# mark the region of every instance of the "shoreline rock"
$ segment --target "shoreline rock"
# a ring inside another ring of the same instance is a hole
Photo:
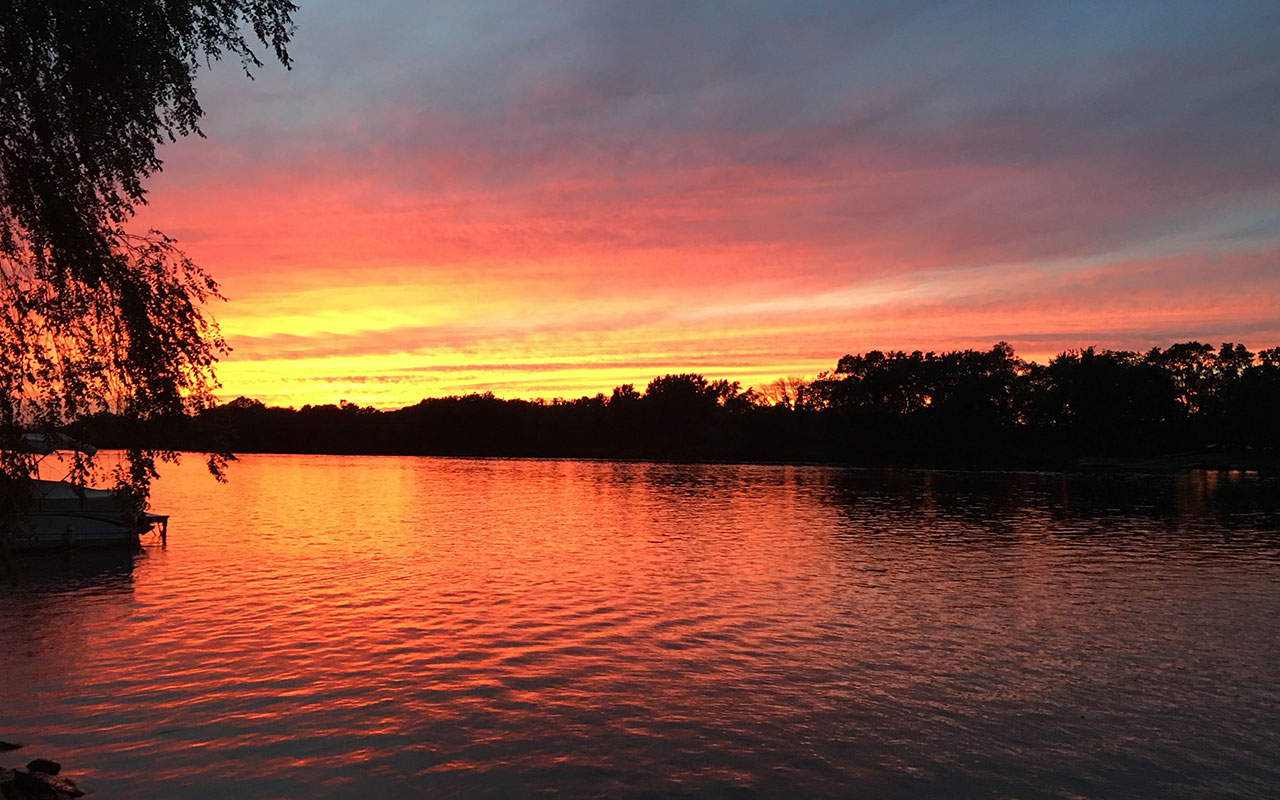
[[[70,800],[81,797],[86,793],[72,780],[58,775],[62,765],[47,759],[37,758],[28,764],[28,768],[0,768],[0,795],[6,800]]]
[[[61,763],[43,758],[36,758],[27,764],[27,770],[31,772],[38,772],[56,776],[61,771]]]

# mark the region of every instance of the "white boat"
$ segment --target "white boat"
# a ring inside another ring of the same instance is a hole
[[[93,547],[139,547],[141,535],[158,528],[163,542],[167,532],[167,516],[143,512],[139,515],[129,514],[115,491],[77,486],[65,480],[58,481],[32,478],[30,482],[31,506],[28,514],[17,520],[9,540],[10,549],[16,551],[53,550]],[[27,434],[22,437],[22,448],[44,456],[60,451],[74,450],[92,455],[97,449],[61,435]]]

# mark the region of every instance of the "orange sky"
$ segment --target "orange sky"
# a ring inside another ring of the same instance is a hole
[[[881,14],[877,30],[843,4],[759,4],[731,18],[668,5],[551,3],[537,15],[520,6],[417,9],[388,3],[358,17],[339,3],[318,2],[301,9],[293,72],[265,67],[252,82],[222,64],[201,85],[207,137],[167,146],[140,224],[164,229],[221,282],[229,302],[212,309],[234,351],[219,368],[225,396],[247,395],[280,405],[347,401],[393,408],[429,396],[491,390],[502,397],[574,397],[689,370],[750,385],[831,368],[846,351],[983,347],[1004,339],[1030,359],[1085,345],[1138,349],[1193,338],[1280,345],[1280,164],[1273,141],[1280,59],[1244,12],[1207,16],[1193,6],[1116,9],[1097,3],[1091,16],[1044,10],[1007,20],[997,8]]]

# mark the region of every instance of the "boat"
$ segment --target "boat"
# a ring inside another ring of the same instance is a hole
[[[129,511],[116,491],[79,486],[66,480],[47,480],[33,477],[28,480],[30,503],[24,514],[12,524],[8,548],[16,552],[102,547],[129,547],[137,549],[141,546],[140,537],[154,530],[159,530],[162,543],[167,539],[168,516],[143,512],[139,514]],[[19,447],[44,458],[59,451],[75,451],[93,456],[97,449],[61,434],[22,434]]]

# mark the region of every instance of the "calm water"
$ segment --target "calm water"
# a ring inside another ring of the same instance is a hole
[[[166,472],[154,504],[173,515],[169,543],[138,556],[26,562],[19,584],[0,587],[0,738],[29,742],[22,753],[0,756],[10,766],[37,755],[58,758],[98,796],[192,798],[591,795],[1006,797],[1277,797],[1280,779],[1280,482],[1240,475],[1102,477],[532,461],[256,456],[234,465],[229,486],[217,485],[194,461]]]

